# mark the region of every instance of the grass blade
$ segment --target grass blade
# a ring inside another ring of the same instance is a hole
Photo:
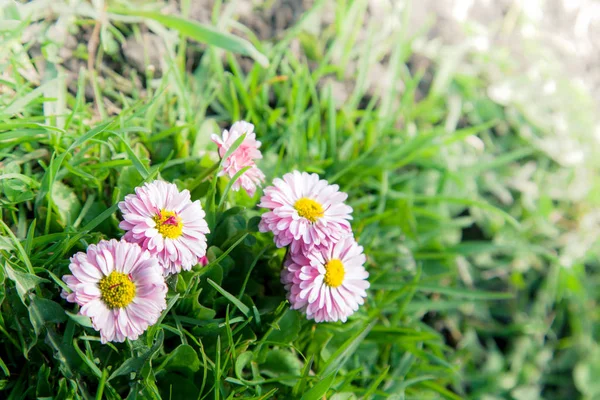
[[[183,35],[193,39],[199,42],[204,43],[221,48],[225,50],[251,57],[261,65],[265,67],[269,65],[268,59],[261,53],[248,41],[226,32],[222,32],[210,26],[176,16],[162,14],[158,12],[118,9],[109,9],[111,13],[148,18],[154,20],[169,28],[175,29]]]
[[[207,282],[220,293],[239,309],[247,318],[250,314],[250,308],[244,304],[235,297],[209,278],[208,277]]]
[[[327,376],[328,375],[339,370],[358,346],[371,330],[375,326],[376,320],[372,320],[359,330],[340,347],[328,360],[325,364],[323,370],[323,375]]]

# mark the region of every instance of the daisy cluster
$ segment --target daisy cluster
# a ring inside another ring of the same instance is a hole
[[[175,184],[157,180],[138,187],[118,204],[122,217],[119,227],[126,232],[120,240],[103,240],[72,256],[69,267],[71,274],[62,277],[69,290],[63,290],[61,297],[80,306],[79,313],[90,318],[94,328],[100,332],[102,344],[109,341],[122,342],[127,338],[135,340],[150,326],[156,323],[166,306],[167,285],[164,280],[167,276],[190,270],[197,265],[206,265],[207,236],[209,229],[200,200],[192,201],[189,190],[179,190]],[[262,232],[271,231],[275,236],[275,244],[279,247],[289,246],[281,277],[292,308],[300,310],[316,321],[345,321],[363,302],[368,286],[363,249],[353,238],[350,222],[352,209],[344,203],[348,195],[316,175],[294,171],[274,181],[272,186],[265,189],[259,205],[271,210],[263,215],[259,228]],[[220,136],[212,135],[212,140],[217,144],[221,163],[217,176],[238,177],[231,187],[235,192],[242,188],[252,197],[266,178],[255,162],[262,157],[253,125],[241,120]]]
[[[167,287],[165,281],[166,276],[190,269],[197,264],[206,265],[206,236],[210,231],[204,218],[205,214],[199,201],[192,202],[188,190],[179,191],[176,185],[158,180],[135,189],[135,194],[128,195],[118,205],[124,219],[118,225],[127,232],[120,241],[113,239],[109,241],[103,240],[96,245],[89,245],[86,252],[79,252],[73,256],[69,267],[73,275],[62,276],[70,291],[63,291],[62,297],[81,306],[79,313],[90,318],[95,329],[100,332],[102,342],[112,341],[123,342],[126,338],[135,339],[150,326],[156,323],[166,305]]]
[[[364,267],[366,260],[363,249],[354,239],[350,224],[352,208],[344,203],[348,194],[339,191],[339,185],[331,185],[316,174],[294,171],[274,180],[273,185],[265,189],[259,205],[270,210],[263,214],[259,227],[260,232],[273,232],[276,247],[288,247],[288,251],[281,274],[281,281],[285,286],[291,307],[305,313],[308,319],[313,319],[317,322],[330,321],[344,321],[364,303],[366,290],[369,286],[368,275]]]

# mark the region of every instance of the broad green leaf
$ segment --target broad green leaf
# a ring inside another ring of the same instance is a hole
[[[196,399],[200,391],[196,384],[196,383],[201,384],[200,383],[191,378],[187,378],[174,373],[169,373],[159,377],[158,382],[158,386],[161,391],[162,399],[179,400],[185,400]]]
[[[60,181],[55,181],[52,190],[52,197],[56,211],[60,217],[59,223],[64,227],[67,226],[72,225],[79,214],[81,210],[81,204],[74,190]]]
[[[44,326],[48,323],[63,323],[67,318],[64,309],[57,303],[51,300],[32,295],[29,307],[29,315],[36,334],[39,334]]]
[[[283,315],[277,322],[277,324],[274,328],[264,340],[271,342],[279,342],[285,344],[292,343],[297,338],[301,328],[300,315],[297,311],[288,308]]]
[[[7,237],[0,235],[0,251],[13,251],[15,248],[10,239]]]
[[[200,367],[200,362],[197,353],[191,346],[184,344],[178,346],[175,350],[171,352],[157,369],[157,371],[164,370],[171,372],[178,372],[183,373],[188,376],[192,376],[194,372],[198,371]]]
[[[65,333],[62,337],[51,328],[48,329],[45,341],[54,351],[54,359],[60,364],[65,376],[70,378],[73,377],[76,371],[80,370],[83,361],[76,350],[73,345],[73,337],[72,333],[75,325],[73,321],[67,321],[66,326]]]
[[[254,354],[250,351],[246,351],[246,352],[239,354],[236,360],[235,365],[235,373],[237,378],[241,380],[244,380],[243,373],[244,368],[253,360],[254,356]]]
[[[197,155],[205,153],[208,147],[212,144],[211,139],[211,134],[220,134],[220,128],[216,122],[214,118],[206,118],[201,124],[196,133],[192,148],[192,155]]]
[[[128,166],[120,169],[119,174],[117,181],[117,185],[123,195],[130,194],[134,192],[135,187],[139,186],[143,180],[138,171],[134,166]]]
[[[295,354],[293,354],[289,351],[285,350],[270,350],[267,354],[265,361],[261,365],[261,372],[266,375],[272,377],[295,376],[300,378],[302,367],[303,365]],[[295,386],[297,379],[286,379],[281,381],[281,383],[290,386]]]
[[[16,289],[23,303],[25,304],[25,300],[28,293],[29,292],[37,287],[41,283],[49,281],[32,274],[19,271],[12,268],[6,262],[3,267],[8,278],[12,280],[15,284]]]

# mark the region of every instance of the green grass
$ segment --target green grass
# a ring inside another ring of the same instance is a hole
[[[28,9],[6,4],[0,11],[10,30],[0,29],[0,294],[0,398],[38,398],[293,399],[538,399],[594,398],[599,396],[599,283],[597,210],[600,202],[595,155],[587,99],[565,80],[559,82],[563,103],[548,105],[546,100],[500,104],[489,97],[489,86],[498,83],[489,71],[517,62],[496,54],[472,54],[451,64],[452,46],[426,70],[411,67],[421,33],[411,37],[403,26],[386,38],[377,37],[374,22],[369,23],[370,39],[359,39],[354,27],[365,11],[366,1],[337,1],[335,23],[318,36],[310,33],[314,18],[324,11],[322,1],[275,41],[260,42],[244,28],[245,41],[147,13],[159,7],[123,4],[108,13],[100,32],[94,71],[88,71],[85,35],[92,32],[97,12],[86,3],[68,8],[59,0],[56,14],[45,12],[35,0]],[[284,250],[275,248],[269,235],[257,233],[258,199],[229,191],[226,180],[214,180],[215,148],[208,137],[242,117],[255,125],[265,158],[259,164],[269,180],[295,169],[316,172],[342,188],[354,210],[353,229],[368,258],[371,287],[366,304],[346,323],[313,324],[288,307],[279,277]],[[104,238],[120,237],[116,204],[135,187],[158,177],[178,184],[210,210],[209,266],[169,279],[168,311],[140,340],[107,345],[59,294],[71,255]],[[148,67],[143,74],[130,67],[119,50],[125,37],[137,37],[148,28],[168,42],[162,77]],[[561,132],[550,123],[559,114],[580,146],[592,152],[582,165],[561,165]],[[83,66],[69,72],[59,53],[62,43],[50,31],[61,27],[81,40],[71,55]],[[386,89],[370,90],[367,77],[373,62],[386,59]],[[345,102],[338,102],[329,79],[356,82]],[[25,41],[26,31],[33,22],[41,24],[34,41]],[[535,99],[536,82],[526,82],[520,90]],[[260,64],[224,51],[219,46],[253,56]],[[227,21],[216,6],[213,20],[226,27]],[[506,72],[501,78],[518,83],[521,76]],[[301,55],[291,51],[291,42],[301,42]],[[180,35],[212,44],[203,46]],[[397,18],[409,21],[409,9]],[[154,22],[129,15],[156,17]]]

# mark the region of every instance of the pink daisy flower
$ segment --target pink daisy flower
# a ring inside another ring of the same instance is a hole
[[[94,328],[100,332],[102,344],[109,341],[122,342],[127,338],[134,340],[151,325],[155,324],[166,306],[167,287],[158,261],[147,251],[143,250],[139,245],[113,239],[109,241],[104,240],[95,245],[90,245],[85,252],[78,252],[71,258],[69,267],[73,275],[62,276],[72,293],[63,290],[60,296],[71,302],[76,303],[81,306],[79,314],[90,317]]]
[[[241,188],[245,189],[249,196],[254,196],[257,186],[261,186],[265,179],[265,174],[255,165],[255,160],[262,158],[262,154],[259,149],[261,142],[256,140],[256,135],[253,131],[254,125],[244,121],[238,121],[233,124],[229,130],[224,130],[221,137],[215,134],[211,136],[212,141],[217,144],[220,157],[224,157],[226,153],[239,137],[245,133],[246,135],[243,141],[235,151],[223,162],[222,169],[218,174],[219,177],[227,174],[231,179],[242,169],[249,166],[250,168],[241,175],[232,185],[232,190],[237,191]]]
[[[348,236],[335,243],[330,243],[320,247],[313,247],[312,251],[305,254],[291,252],[285,262],[281,275],[281,281],[285,286],[292,309],[298,309],[305,313],[308,319],[313,319],[317,322],[327,321],[331,322],[340,321],[345,322],[364,302],[366,295],[366,290],[370,285],[367,279],[369,275],[363,266],[366,261],[362,246],[359,246],[352,236]]]
[[[272,210],[263,214],[259,226],[261,232],[273,231],[277,247],[283,247],[292,244],[292,251],[297,253],[301,247],[306,251],[315,245],[321,245],[331,241],[337,241],[351,232],[350,223],[352,208],[344,203],[347,197],[347,193],[339,192],[339,185],[329,185],[326,180],[320,180],[318,174],[301,173],[296,171],[284,175],[282,179],[275,178],[272,186],[265,188],[264,195],[258,205]]]
[[[206,236],[210,231],[204,218],[205,214],[199,201],[191,202],[189,190],[178,191],[177,185],[157,180],[141,187],[137,187],[134,194],[127,195],[124,200],[119,203],[119,207],[123,215],[123,219],[118,226],[127,231],[123,238],[127,241],[137,243],[159,259],[164,269],[165,275],[177,273],[183,270],[189,270],[198,263],[206,253]]]

